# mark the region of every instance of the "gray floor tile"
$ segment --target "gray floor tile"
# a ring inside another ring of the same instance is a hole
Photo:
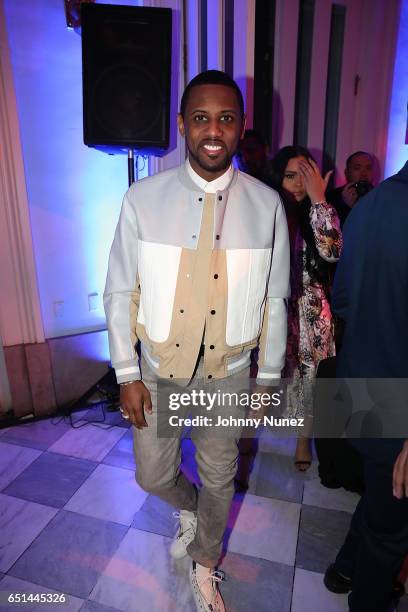
[[[249,492],[264,497],[268,497],[292,502],[301,503],[303,494],[303,489],[305,481],[305,475],[298,472],[294,467],[293,462],[293,458],[283,454],[259,452],[255,460],[255,468],[249,484]]]
[[[0,569],[6,573],[10,568],[36,537],[49,522],[58,511],[54,508],[49,507],[0,494]]]
[[[348,612],[347,595],[333,594],[326,589],[323,583],[323,574],[307,571],[296,567],[294,583],[291,612]]]
[[[270,428],[265,427],[260,431],[259,440],[259,451],[276,453],[294,457],[296,446],[296,437],[286,438],[278,437],[276,434],[274,435]]]
[[[101,602],[97,602],[90,600],[88,600],[83,603],[80,612],[118,612],[118,609],[110,606],[106,606],[100,603]]]
[[[269,427],[263,427],[259,435],[259,450],[263,452],[271,452],[289,456],[294,459],[296,447],[297,439],[295,435],[289,437],[282,437],[280,430],[273,430]],[[311,448],[312,456],[313,460],[317,460],[317,455],[314,444],[312,439]]]
[[[319,465],[317,461],[313,460],[311,466],[303,474],[305,478],[305,482],[319,478],[318,471],[318,467]]]
[[[60,511],[9,571],[10,575],[52,588],[82,598],[88,597],[99,577],[116,551],[127,531],[127,527],[117,524],[64,511]]]
[[[52,610],[61,610],[61,612],[78,612],[81,608],[83,604],[83,600],[64,593],[66,597],[65,603],[41,605],[40,603],[26,604],[22,606],[13,605],[7,606],[1,606],[1,610],[7,612],[16,612],[16,610],[21,610],[33,612],[49,612]],[[25,593],[25,595],[47,593],[63,593],[63,591],[59,591],[53,588],[48,588],[43,585],[36,584],[7,575],[3,579],[0,583],[0,591],[5,592],[9,594],[14,593]]]
[[[31,423],[17,425],[10,428],[5,432],[1,438],[2,441],[38,449],[41,450],[46,450],[64,434],[70,429],[70,425],[61,420],[61,416]]]
[[[135,462],[133,450],[133,432],[130,428],[121,439],[116,444],[103,460],[103,463],[119,467],[135,470]]]
[[[222,562],[220,569],[226,572],[226,580],[221,585],[221,591],[228,611],[256,610],[256,612],[289,612],[291,599],[294,568],[286,565],[243,555],[228,553]]]
[[[0,573],[0,590],[39,592],[56,590],[72,594],[69,606],[58,610],[93,612],[187,612],[194,610],[188,579],[189,559],[171,561],[168,550],[177,527],[172,507],[152,495],[132,496],[131,489],[135,485],[132,431],[117,413],[107,413],[104,427],[87,426],[73,431],[65,422],[54,426],[50,419],[0,431],[0,491],[3,484],[5,494],[0,495],[0,570],[10,568],[8,576]],[[229,612],[239,612],[244,609],[269,612],[340,612],[347,611],[346,598],[328,593],[322,583],[322,574],[335,556],[344,539],[356,500],[353,494],[325,489],[318,482],[316,461],[304,476],[293,469],[293,457],[296,441],[261,434],[258,452],[247,495],[235,497],[230,516],[228,550],[221,567],[228,576],[221,588]],[[199,482],[193,444],[189,438],[182,441],[183,470],[192,481]],[[98,420],[103,416],[100,407],[71,415],[76,422]],[[292,608],[290,604],[297,543],[298,542]],[[400,604],[399,612],[408,612],[406,597]],[[48,610],[52,608],[33,606],[25,610]],[[298,537],[302,492],[303,506]]]
[[[6,487],[43,453],[41,451],[0,442],[0,491]]]
[[[172,538],[177,530],[177,522],[173,516],[174,508],[154,495],[149,495],[141,508],[135,515],[132,523],[132,527],[141,530],[154,533]]]
[[[177,561],[172,560],[169,554],[169,547],[171,540],[162,536],[134,529],[130,529],[100,578],[92,592],[90,599],[112,607],[124,612],[146,612],[188,612],[195,609],[192,599],[188,577],[188,570],[190,563],[187,558]]]
[[[94,517],[119,523],[130,526],[135,513],[139,510],[145,501],[148,494],[142,490],[136,482],[133,471],[108,465],[100,464],[71,498],[66,505],[64,509]]]
[[[319,477],[310,480],[306,480],[304,488],[303,499],[304,504],[330,509],[343,511],[353,513],[360,498],[358,494],[347,491],[343,488],[335,489],[330,489],[321,485]]]
[[[111,428],[89,424],[85,426],[69,430],[56,442],[49,448],[50,451],[88,460],[101,462],[118,441],[126,432],[122,427],[113,427]]]
[[[232,504],[226,536],[228,551],[244,554],[288,565],[294,565],[300,512],[300,504],[246,494],[243,498],[236,496]]]
[[[341,511],[325,509],[306,505],[302,506],[296,561],[296,566],[302,569],[308,570],[312,572],[324,573],[328,565],[333,562],[340,548],[343,543],[349,527],[351,519],[351,514]]]
[[[45,452],[5,489],[4,493],[23,499],[58,508],[63,507],[96,467],[96,463],[53,453]]]

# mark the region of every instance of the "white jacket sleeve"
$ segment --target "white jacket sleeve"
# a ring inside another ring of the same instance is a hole
[[[141,379],[137,353],[135,347],[137,342],[136,325],[140,296],[140,290],[138,278],[138,231],[135,211],[126,193],[123,202],[121,212],[110,253],[107,278],[104,295],[104,304],[107,321],[111,361],[116,373],[118,383]]]
[[[290,294],[289,280],[290,262],[290,253],[288,229],[286,216],[281,202],[276,212],[271,266],[267,293],[264,317],[259,346],[258,372],[257,379],[258,384],[269,385],[273,379],[280,378],[285,362],[287,338],[287,299]]]

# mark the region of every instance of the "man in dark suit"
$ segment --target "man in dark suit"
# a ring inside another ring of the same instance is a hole
[[[408,161],[400,172],[385,181],[363,198],[350,214],[344,229],[344,244],[334,283],[333,298],[333,311],[346,322],[342,347],[337,361],[337,376],[343,378],[394,379],[408,379]],[[400,438],[356,439],[352,441],[362,455],[365,474],[365,491],[354,513],[349,532],[335,562],[326,572],[325,583],[329,590],[343,592],[350,590],[349,603],[351,612],[388,612],[392,601],[394,584],[408,551],[408,397],[402,397],[403,412],[402,427],[396,435]],[[394,384],[396,394],[400,387]]]

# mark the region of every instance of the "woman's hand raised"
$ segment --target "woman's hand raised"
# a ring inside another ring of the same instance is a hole
[[[299,160],[299,172],[301,173],[303,180],[305,189],[312,203],[315,203],[325,201],[325,193],[329,179],[333,171],[333,170],[328,171],[324,178],[321,176],[320,171],[315,161],[310,158],[307,161]]]

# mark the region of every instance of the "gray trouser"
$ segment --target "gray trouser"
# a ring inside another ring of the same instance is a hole
[[[136,480],[144,490],[156,495],[176,508],[197,512],[197,530],[195,538],[188,546],[188,553],[194,560],[207,567],[216,567],[221,551],[224,532],[227,524],[231,502],[234,492],[234,477],[236,472],[238,452],[237,442],[240,436],[240,428],[235,428],[231,436],[215,436],[212,428],[200,428],[192,430],[192,438],[196,447],[196,458],[199,476],[203,485],[198,496],[195,488],[180,469],[181,459],[180,437],[182,430],[178,427],[173,438],[157,438],[157,377],[142,359],[143,382],[151,393],[153,411],[152,415],[144,414],[149,427],[141,430],[134,428],[134,450],[136,461]],[[196,384],[203,379],[202,359],[198,365],[192,382]],[[232,382],[235,377],[242,379],[249,378],[249,368],[227,379]]]

